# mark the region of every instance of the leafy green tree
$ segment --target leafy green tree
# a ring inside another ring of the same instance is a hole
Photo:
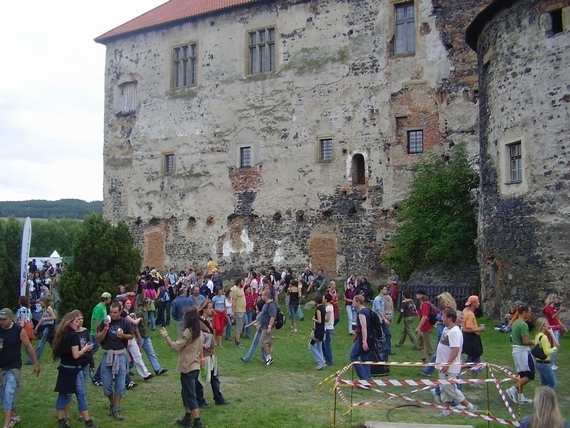
[[[76,235],[72,250],[73,260],[66,272],[62,277],[59,287],[60,303],[60,314],[62,315],[77,308],[84,314],[86,327],[90,324],[90,316],[92,309],[99,300],[102,293],[106,291],[113,294],[120,284],[134,283],[136,276],[140,271],[141,261],[139,250],[134,247],[134,240],[126,224],[120,221],[117,226],[113,226],[99,214],[92,214],[85,217],[80,230]]]
[[[51,219],[47,221],[43,220],[32,220],[32,237],[30,251],[30,256],[49,256],[55,249],[62,256],[70,256],[72,252],[72,246],[75,240],[75,236],[81,228],[81,221],[74,219],[63,219],[59,220]]]
[[[444,158],[433,153],[422,158],[414,167],[414,177],[408,198],[401,203],[397,218],[398,225],[391,240],[393,247],[383,257],[385,264],[396,269],[404,281],[416,269],[424,269],[431,265],[435,265],[444,268],[452,266],[461,266],[476,263],[476,248],[474,242],[477,235],[477,227],[475,209],[475,200],[471,192],[478,187],[479,177],[473,166],[473,160],[468,157],[464,142],[455,148],[450,158]]]
[[[20,266],[21,244],[23,223],[10,216],[7,220],[0,222],[0,300],[2,307],[8,307],[13,308],[17,307],[17,303],[20,287]]]

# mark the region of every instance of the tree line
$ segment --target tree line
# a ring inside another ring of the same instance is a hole
[[[56,201],[38,200],[16,201],[6,201],[0,202],[0,217],[8,217],[13,216],[17,218],[26,218],[24,217],[47,219],[82,219],[87,215],[93,213],[102,213],[102,201],[87,202],[83,200],[75,199],[63,199]]]
[[[61,299],[60,316],[74,309],[79,309],[85,314],[89,314],[93,306],[104,291],[114,292],[118,284],[132,283],[142,267],[139,250],[134,247],[134,240],[126,224],[120,221],[115,227],[99,214],[89,214],[83,221],[66,219],[58,220],[32,220],[32,234],[30,256],[49,256],[53,250],[57,250],[60,255],[73,257],[59,283],[58,290]],[[19,294],[21,241],[24,222],[13,217],[4,220],[0,219],[0,301],[4,307],[16,308]]]

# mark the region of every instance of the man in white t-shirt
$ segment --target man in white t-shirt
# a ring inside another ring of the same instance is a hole
[[[455,380],[461,369],[461,353],[463,342],[463,336],[461,330],[456,324],[457,315],[454,310],[448,309],[442,315],[442,322],[445,327],[438,345],[436,355],[436,362],[442,365],[436,366],[440,371],[439,380]],[[476,411],[478,408],[468,401],[463,394],[457,387],[457,384],[441,384],[441,400],[446,408],[440,415],[442,417],[447,417],[451,414],[449,409],[451,401],[462,404],[470,411]]]

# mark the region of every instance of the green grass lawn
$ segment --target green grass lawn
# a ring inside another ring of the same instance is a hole
[[[359,426],[366,421],[387,421],[386,411],[407,402],[398,398],[391,398],[383,394],[342,386],[342,393],[349,402],[379,401],[371,406],[355,407],[353,411],[332,389],[333,384],[319,385],[325,379],[348,364],[352,337],[347,333],[346,316],[344,312],[333,336],[334,366],[320,371],[315,370],[316,363],[307,347],[310,335],[312,311],[305,310],[306,320],[298,323],[298,333],[290,332],[290,321],[274,335],[275,363],[271,366],[261,365],[260,350],[248,364],[239,360],[248,350],[251,340],[242,339],[243,349],[235,349],[232,342],[224,342],[224,348],[218,349],[222,394],[232,404],[228,406],[214,406],[211,389],[206,389],[206,398],[213,408],[202,410],[202,420],[205,427],[331,427],[334,420],[339,427]],[[145,382],[135,374],[132,379],[140,385],[128,391],[122,402],[122,410],[125,420],[119,423],[107,415],[108,401],[103,395],[102,388],[88,384],[89,409],[97,425],[104,427],[162,427],[177,426],[175,419],[183,415],[178,374],[175,369],[178,355],[168,348],[157,330],[151,336],[161,365],[170,370],[167,374]],[[38,379],[33,374],[31,366],[24,366],[19,410],[23,427],[57,427],[57,421],[54,407],[57,393],[53,392],[57,373],[57,364],[51,361],[51,348],[47,345],[41,360],[42,372]],[[461,415],[453,415],[444,421],[435,417],[441,410],[426,406],[397,409],[391,413],[393,421],[431,424],[466,424],[478,427],[499,426],[479,419],[467,419]],[[484,360],[514,370],[508,335],[493,331],[494,322],[488,319],[479,321],[487,325],[487,330],[482,336],[485,349]],[[488,389],[463,388],[467,398],[478,406],[481,412],[489,411],[489,415],[505,418],[510,417],[494,386],[490,384]],[[567,357],[567,340],[563,338],[561,354],[556,363],[561,367],[556,373],[558,380],[557,393],[565,416],[570,419],[570,385],[566,370],[570,370],[570,363]],[[423,379],[417,368],[393,367],[390,376],[375,379],[382,380]],[[427,391],[411,394],[413,387],[388,387],[379,389],[431,402],[431,393]],[[419,361],[419,352],[412,350],[408,341],[403,348],[395,348],[397,353],[390,361]],[[534,380],[525,390],[525,395],[532,398],[540,380]],[[393,337],[398,340],[402,325],[393,324]],[[531,413],[533,407],[526,405],[521,408],[521,417]],[[341,378],[349,380],[354,376],[350,369]],[[170,325],[169,330],[172,337],[176,336],[176,325]],[[75,399],[72,405],[72,417],[77,416]],[[72,427],[82,427],[83,423],[72,420]],[[96,362],[100,361],[102,351],[97,351]],[[147,367],[152,368],[144,356]]]

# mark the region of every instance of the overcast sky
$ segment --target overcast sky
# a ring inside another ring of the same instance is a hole
[[[65,198],[75,198],[90,201],[103,199],[103,162],[102,158],[103,136],[103,95],[105,46],[95,43],[93,39],[107,31],[167,1],[165,0],[99,0],[91,2],[72,0],[17,0],[2,2],[2,18],[0,26],[0,38],[3,42],[0,64],[0,133],[2,166],[0,170],[0,201],[38,199],[55,200]]]

